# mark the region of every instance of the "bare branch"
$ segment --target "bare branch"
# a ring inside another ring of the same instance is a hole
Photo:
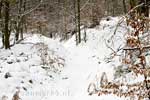
[[[117,24],[115,29],[114,34],[115,35],[117,30],[119,26],[129,14],[139,7],[143,6],[145,4],[143,3],[140,4],[131,9],[128,13],[121,17]]]
[[[32,12],[38,8],[43,2],[43,0],[41,0],[39,4],[35,7],[31,9],[28,11],[27,11],[20,15],[22,17]]]
[[[87,0],[84,5],[80,8],[80,12],[81,11],[87,6],[85,5],[88,5],[90,0]]]
[[[140,50],[141,48],[137,47],[133,47],[135,48],[124,48],[123,50],[127,51],[128,50]],[[150,46],[147,46],[143,47],[142,49],[150,49]]]

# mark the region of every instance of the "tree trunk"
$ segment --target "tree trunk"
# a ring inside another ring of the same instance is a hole
[[[136,1],[134,0],[130,0],[130,10],[136,6]]]
[[[5,49],[9,49],[10,47],[9,36],[10,38],[9,24],[9,8],[10,10],[9,6],[9,2],[10,1],[6,0],[4,2],[4,7],[5,13],[4,11],[5,15],[4,13],[5,17],[5,20],[4,25],[5,23],[4,28],[4,45]]]
[[[2,17],[2,0],[0,2],[0,20]]]
[[[21,19],[21,28],[20,33],[20,37],[23,41],[23,35],[24,29],[27,33],[26,24],[26,16],[23,16]],[[23,12],[27,11],[26,10],[26,0],[21,0],[20,8],[21,6],[23,8]],[[21,13],[21,12],[20,11],[20,13]]]
[[[145,11],[145,16],[148,17],[149,17],[149,3],[150,1],[148,0],[146,0]]]
[[[67,16],[66,11],[67,13],[66,9],[67,11],[67,1],[65,0],[64,3],[64,7],[65,9],[63,17],[64,27],[65,38],[63,39],[67,40],[68,35],[67,37],[68,34],[67,33]]]
[[[80,0],[77,0],[77,4],[78,12],[78,43],[81,43],[81,36],[80,23]]]
[[[116,4],[115,6],[115,0],[112,0],[112,16],[115,16],[115,8]]]
[[[24,27],[23,29],[24,25],[24,17],[22,17],[21,20],[20,33],[20,39],[23,40],[23,31]]]
[[[137,2],[135,1],[137,0],[130,0],[129,5],[130,3],[130,10],[134,8],[135,7]],[[136,18],[135,17],[135,13],[138,13],[136,12],[137,10],[137,9],[133,11],[130,13],[131,20],[132,19]]]
[[[76,0],[73,0],[74,5],[73,3],[74,9],[74,19],[75,29],[73,29],[77,32],[75,32],[76,40],[76,45],[78,45],[78,39],[77,26],[77,15],[76,4]]]
[[[22,40],[23,38],[23,28],[25,20],[24,16],[20,16],[22,13],[22,7],[25,12],[25,8],[26,2],[25,0],[23,4],[23,0],[19,0],[18,7],[18,15],[19,13],[16,23],[17,21],[16,26],[16,38],[15,36],[17,42],[19,39],[19,35]]]
[[[127,13],[126,2],[127,1],[123,0],[122,4],[123,2],[123,6],[124,12],[126,14]]]
[[[23,23],[24,28],[24,32],[28,33],[27,32],[27,27],[26,18],[28,17],[24,16],[23,17],[23,21],[24,25]],[[26,11],[27,1],[28,0],[24,0],[23,9],[24,13]],[[21,37],[23,38],[23,33]]]
[[[145,17],[149,17],[149,12],[148,1],[150,0],[144,0],[146,1],[142,0],[139,0],[138,4],[144,3],[144,6],[143,4],[140,8],[139,6],[138,12],[141,17],[142,13]]]
[[[22,9],[21,11],[23,2],[22,0],[19,0],[18,7],[18,14],[19,14],[17,19],[17,23],[16,34],[16,41],[20,40],[19,39],[19,34],[21,34],[22,29],[23,25],[22,27],[23,20],[21,19],[24,19],[20,16],[21,14]]]

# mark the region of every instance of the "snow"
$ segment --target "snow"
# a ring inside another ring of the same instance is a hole
[[[120,64],[119,57],[115,57],[111,63],[108,63],[106,58],[112,53],[112,50],[107,47],[106,43],[111,46],[115,51],[120,47],[124,47],[124,40],[123,36],[127,31],[124,22],[118,29],[114,38],[113,36],[114,42],[110,41],[110,40],[114,34],[114,31],[119,20],[119,17],[114,17],[110,21],[102,20],[99,26],[93,29],[86,29],[87,35],[87,42],[85,43],[83,42],[76,47],[75,40],[75,36],[68,40],[69,41],[61,42],[57,40],[50,39],[39,34],[26,34],[24,39],[21,43],[17,44],[10,49],[12,50],[7,50],[1,49],[0,52],[0,98],[3,96],[7,96],[9,100],[10,100],[17,90],[20,90],[20,98],[23,100],[34,100],[32,99],[41,100],[55,100],[59,99],[70,100],[113,100],[127,100],[127,98],[121,98],[114,95],[88,96],[87,88],[90,83],[95,83],[98,89],[101,76],[103,72],[106,72],[109,81],[113,81],[114,77],[114,68]],[[4,76],[8,71],[10,74],[12,76],[6,79]],[[42,65],[44,59],[47,63],[44,65]],[[48,56],[42,56],[46,53],[48,53]],[[41,49],[45,47],[47,49]]]

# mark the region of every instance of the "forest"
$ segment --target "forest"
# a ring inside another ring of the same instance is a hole
[[[90,100],[150,100],[150,15],[150,0],[0,0],[0,81],[0,100],[34,100],[32,99],[41,100],[58,100],[56,99],[73,100],[83,99]]]

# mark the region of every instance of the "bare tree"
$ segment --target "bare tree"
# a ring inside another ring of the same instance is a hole
[[[78,24],[77,22],[78,28],[78,43],[81,43],[81,36],[80,23],[80,0],[77,0],[77,8],[78,12],[77,10],[78,18],[77,16]]]
[[[2,0],[0,2],[0,20],[2,16]]]
[[[5,17],[4,26],[4,45],[5,49],[9,49],[10,47],[10,40],[9,42],[10,35],[9,24],[10,18],[9,14],[10,16],[10,11],[9,13],[10,9],[10,4],[9,0],[5,0],[4,3],[4,19]]]
[[[126,0],[122,0],[124,12],[126,15],[127,11],[126,4]]]

